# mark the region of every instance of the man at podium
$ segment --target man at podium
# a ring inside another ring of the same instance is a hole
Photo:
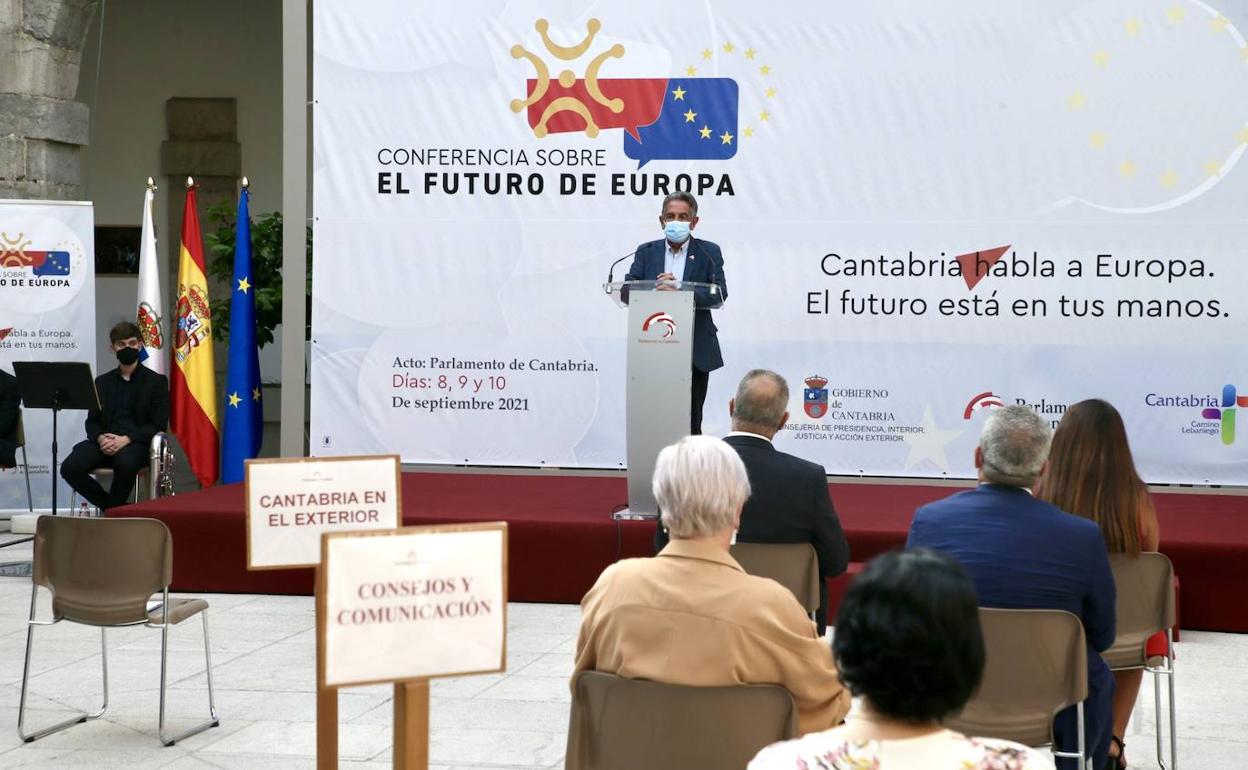
[[[701,291],[695,293],[691,391],[691,435],[701,434],[703,407],[708,387],[710,372],[724,366],[710,306],[727,298],[727,291],[721,249],[716,243],[691,237],[699,220],[697,199],[689,192],[677,191],[666,196],[663,201],[659,221],[664,233],[664,238],[642,244],[636,249],[634,260],[625,277],[626,281],[649,280],[674,283],[683,281],[716,284],[719,288],[719,297],[714,298]]]
[[[131,493],[138,473],[148,460],[149,445],[155,434],[166,429],[169,417],[169,385],[166,377],[139,364],[141,343],[139,328],[131,322],[120,322],[110,330],[110,344],[119,366],[95,379],[101,411],[89,410],[85,423],[87,439],[77,444],[61,466],[61,474],[68,484],[93,505],[103,509],[125,504]],[[113,468],[113,480],[107,493],[89,472],[100,467]]]

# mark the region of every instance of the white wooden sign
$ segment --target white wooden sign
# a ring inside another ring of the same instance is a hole
[[[507,524],[499,523],[414,527],[391,531],[325,535],[318,593],[318,627],[324,651],[320,683],[325,688],[432,677],[498,672],[505,667]]]
[[[284,458],[246,461],[245,486],[248,544],[248,568],[253,570],[316,566],[321,560],[321,537],[323,533],[369,530],[392,530],[401,524],[401,513],[399,457],[395,455],[322,458]]]

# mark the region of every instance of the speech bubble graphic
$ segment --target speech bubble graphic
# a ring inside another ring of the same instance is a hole
[[[602,129],[623,128],[634,136],[638,136],[637,127],[654,123],[662,110],[667,80],[659,78],[630,78],[626,79],[597,79],[593,84],[583,79],[572,80],[568,85],[552,80],[544,94],[527,107],[527,121],[538,137],[556,133],[583,132],[592,138]],[[531,98],[538,86],[537,79],[528,79],[527,94]]]
[[[737,149],[739,90],[737,82],[730,78],[684,78],[669,80],[663,96],[662,109],[655,121],[640,128],[635,136],[631,134],[623,136],[625,156],[639,161],[638,168],[655,159],[696,160],[725,160],[735,156]]]

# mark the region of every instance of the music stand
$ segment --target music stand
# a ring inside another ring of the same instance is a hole
[[[57,516],[58,459],[57,420],[59,411],[63,409],[78,410],[101,410],[90,365],[83,362],[32,362],[14,361],[13,366],[23,404],[28,409],[52,409],[52,514]]]

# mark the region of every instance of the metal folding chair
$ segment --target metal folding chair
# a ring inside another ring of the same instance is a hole
[[[813,616],[820,604],[819,577],[817,554],[811,543],[777,544],[751,543],[734,543],[730,549],[731,555],[748,574],[771,578],[790,590],[809,615]]]
[[[981,607],[979,611],[986,651],[986,663],[980,688],[959,716],[946,720],[946,726],[969,735],[1006,739],[1034,747],[1052,745],[1054,756],[1077,758],[1082,768],[1088,766],[1083,701],[1088,697],[1087,651],[1084,629],[1079,618],[1068,612],[1055,610],[993,609]],[[1077,752],[1058,751],[1053,743],[1052,726],[1055,714],[1071,705],[1076,705],[1078,740]]]
[[[103,715],[108,706],[107,628],[138,625],[161,630],[159,737],[166,746],[220,724],[215,710],[206,601],[199,599],[169,599],[169,587],[172,576],[172,540],[167,526],[158,520],[139,518],[89,518],[41,516],[36,527],[32,568],[32,594],[18,720],[18,736],[29,742]],[[101,628],[103,703],[97,711],[80,714],[51,726],[27,732],[26,709],[35,627],[53,625],[63,620]],[[166,701],[169,629],[198,613],[202,620],[210,718],[176,735],[166,734]],[[36,620],[37,601],[40,585],[51,593],[51,620]],[[148,601],[159,593],[161,604],[149,610]]]
[[[638,768],[680,768],[684,770],[721,770],[725,768],[744,768],[760,749],[772,743],[796,736],[797,710],[790,692],[776,685],[747,685],[712,687],[696,687],[622,678],[609,673],[588,671],[575,676],[565,766],[565,770],[634,770]]]
[[[1142,669],[1153,675],[1156,722],[1156,744],[1157,760],[1162,770],[1168,770],[1163,755],[1161,678],[1166,678],[1169,704],[1170,770],[1177,770],[1177,726],[1175,696],[1175,668],[1173,632],[1177,615],[1173,582],[1173,566],[1164,554],[1146,551],[1136,556],[1125,554],[1110,554],[1110,562],[1117,589],[1116,614],[1117,637],[1113,646],[1101,655],[1112,670]],[[1163,630],[1167,636],[1166,655],[1147,658],[1145,645],[1151,636]]]

